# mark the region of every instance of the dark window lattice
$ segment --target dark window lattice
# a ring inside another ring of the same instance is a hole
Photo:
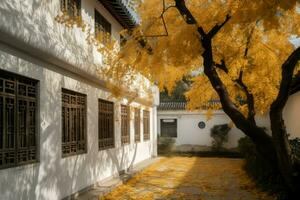
[[[177,119],[163,119],[159,120],[161,121],[161,136],[164,137],[177,137]]]
[[[61,8],[62,12],[66,12],[69,16],[74,17],[80,17],[81,15],[81,0],[60,0],[61,6]]]
[[[135,107],[134,122],[134,126],[135,138],[135,142],[140,142],[141,137],[140,136],[140,123],[141,125],[140,116],[140,109],[136,108]]]
[[[37,107],[38,81],[20,76],[0,70],[0,168],[5,168],[36,162],[37,160]]]
[[[111,25],[96,9],[95,11],[95,37],[100,39],[102,44],[106,44],[111,40],[110,36],[111,38]]]
[[[99,128],[98,132],[99,140],[99,150],[107,149],[109,148],[113,148],[114,146],[114,106],[113,102],[106,101],[99,98],[98,103],[99,110],[98,113],[98,128]]]
[[[143,113],[143,128],[144,132],[143,136],[144,140],[145,141],[150,139],[150,115],[149,111],[144,110]]]
[[[121,105],[121,143],[122,145],[131,143],[130,142],[130,119],[129,110],[129,106],[123,105]]]
[[[86,129],[86,121],[87,103],[86,105],[87,100],[86,95],[65,89],[62,89],[62,153],[63,157],[86,153],[87,146]]]

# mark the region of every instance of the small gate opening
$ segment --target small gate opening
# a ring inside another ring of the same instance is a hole
[[[161,119],[161,136],[164,137],[177,137],[177,119]]]

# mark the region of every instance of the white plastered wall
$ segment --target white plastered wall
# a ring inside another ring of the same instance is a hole
[[[161,129],[160,124],[162,119],[177,119],[177,132],[176,145],[190,145],[211,146],[212,142],[212,139],[210,135],[210,129],[215,125],[230,123],[231,121],[226,114],[222,111],[215,111],[211,119],[208,121],[206,116],[205,111],[201,112],[177,111],[159,111],[157,119],[158,127],[157,131],[160,136]],[[242,137],[244,137],[244,135],[240,130],[233,126],[229,133],[228,142],[223,147],[230,148],[236,148],[238,144],[238,140]],[[257,118],[257,123],[261,126],[269,127],[268,123],[267,116],[263,117]],[[200,129],[197,124],[201,121],[205,122],[206,125],[204,129]]]
[[[0,43],[0,69],[8,71],[39,80],[39,110],[38,114],[39,120],[39,162],[34,164],[0,170],[0,199],[11,200],[22,199],[26,200],[43,199],[55,200],[63,198],[102,180],[114,176],[120,171],[146,159],[156,156],[156,126],[156,108],[147,107],[136,102],[130,104],[150,111],[150,124],[151,140],[134,143],[133,119],[131,122],[131,144],[122,147],[120,140],[120,103],[127,103],[127,99],[117,100],[112,98],[108,99],[115,102],[115,141],[116,148],[103,151],[98,151],[98,98],[107,99],[111,94],[81,77],[76,76],[76,71],[71,72],[45,62],[47,58],[43,57],[44,53],[50,55],[94,76],[102,61],[101,56],[93,46],[87,44],[85,40],[86,34],[78,28],[67,28],[63,25],[57,23],[54,19],[60,11],[60,0],[43,1],[29,0],[0,0],[0,31],[5,33],[25,43],[29,46],[39,49],[43,54],[35,55],[35,58],[6,45]],[[64,158],[61,155],[61,88],[67,88],[87,95],[87,153],[81,155]],[[118,40],[121,26],[97,0],[83,0],[82,5],[82,16],[85,22],[90,23],[93,32],[94,24],[94,11],[95,7],[112,25],[112,36]],[[141,138],[143,138],[143,127],[141,122]]]
[[[134,139],[133,119],[131,119],[131,145],[121,146],[120,137],[120,103],[126,104],[127,100],[117,101],[109,97],[110,100],[115,102],[115,139],[116,148],[110,150],[98,151],[98,98],[107,99],[110,95],[109,93],[67,76],[45,68],[0,51],[0,69],[16,73],[21,75],[39,80],[39,111],[38,116],[40,121],[39,126],[40,147],[39,150],[40,155],[38,163],[23,166],[0,170],[0,199],[12,200],[17,199],[52,199],[60,199],[74,193],[106,178],[116,175],[118,171],[125,170],[134,164],[155,156],[154,147],[154,121],[153,109],[134,102],[129,105],[150,110],[150,122],[151,140],[134,144],[133,137]],[[87,154],[62,158],[61,151],[61,88],[65,88],[82,93],[87,95]],[[143,133],[142,124],[141,120],[141,133]]]
[[[300,118],[300,92],[298,92],[289,97],[289,98],[284,110],[283,115],[285,121],[286,129],[287,127],[287,132],[290,134],[291,138],[295,138],[296,137],[300,138]]]

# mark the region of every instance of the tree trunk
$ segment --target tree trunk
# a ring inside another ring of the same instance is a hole
[[[266,161],[268,161],[275,171],[279,170],[289,188],[291,189],[291,193],[299,193],[300,189],[300,180],[299,176],[300,168],[300,161],[295,162],[291,155],[291,152],[286,131],[282,117],[282,112],[289,96],[289,91],[292,85],[291,81],[293,78],[293,74],[295,67],[300,59],[300,47],[293,52],[282,66],[282,79],[280,85],[279,93],[275,101],[272,103],[270,112],[272,137],[267,134],[263,129],[255,124],[255,121],[247,119],[235,106],[230,98],[226,87],[220,78],[216,70],[212,52],[212,39],[218,32],[229,20],[230,16],[228,15],[223,23],[215,25],[207,34],[204,30],[197,22],[186,6],[184,0],[174,0],[176,4],[175,6],[183,17],[187,24],[193,24],[198,26],[198,31],[202,47],[204,48],[204,52],[202,53],[204,70],[205,75],[209,78],[209,80],[220,99],[224,111],[230,118],[236,126],[239,129],[252,139],[258,151]]]
[[[294,161],[292,156],[290,147],[286,130],[282,116],[282,110],[274,108],[272,108],[270,112],[271,127],[274,144],[276,145],[276,153],[278,160],[278,165],[280,172],[291,191],[290,192],[295,194],[296,193],[297,193],[300,187],[299,182],[299,176],[297,176],[297,172],[295,168]]]
[[[290,189],[291,189],[291,193],[299,193],[300,186],[300,182],[299,169],[296,168],[298,164],[292,156],[285,125],[282,114],[290,94],[290,90],[292,89],[293,74],[297,64],[300,59],[300,47],[293,52],[283,64],[281,73],[282,77],[280,84],[279,91],[277,97],[272,104],[270,110],[270,115],[272,135],[273,141],[276,148],[276,152],[278,159],[278,166],[282,175]]]
[[[202,36],[202,45],[205,50],[202,55],[204,62],[203,61],[205,75],[208,77],[213,87],[217,93],[220,99],[221,104],[224,111],[231,119],[238,129],[242,130],[246,135],[250,137],[256,146],[257,150],[263,157],[265,159],[273,166],[277,169],[272,163],[277,163],[277,157],[275,153],[275,148],[271,137],[262,129],[264,128],[259,127],[254,123],[250,120],[245,117],[235,106],[231,100],[229,96],[228,92],[225,86],[219,77],[217,72],[214,66],[212,51],[212,45],[211,47],[212,38],[204,33],[200,33]]]

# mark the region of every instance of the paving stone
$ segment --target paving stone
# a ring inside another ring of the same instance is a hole
[[[117,187],[121,185],[131,179],[134,175],[142,170],[160,159],[159,157],[156,158],[154,158],[143,161],[139,163],[133,167],[129,168],[129,170],[123,174],[118,177],[115,177],[101,182],[96,184],[95,186],[88,190],[79,194],[78,196],[69,199],[82,200],[99,200],[99,197],[110,192]]]

